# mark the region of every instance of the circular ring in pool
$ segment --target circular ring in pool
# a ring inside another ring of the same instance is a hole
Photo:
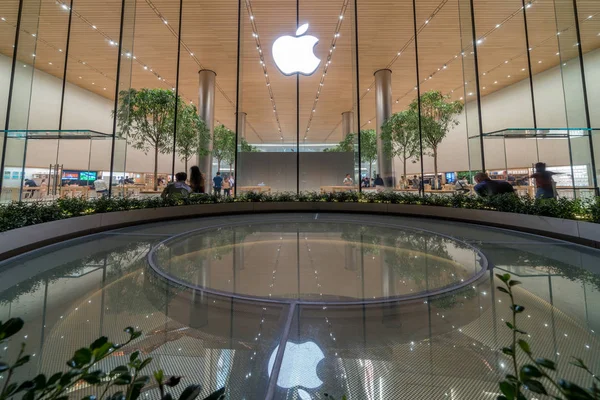
[[[396,224],[368,221],[337,213],[324,219],[313,219],[303,215],[284,219],[266,215],[263,222],[244,223],[235,220],[240,216],[222,217],[208,225],[172,236],[153,247],[147,257],[150,268],[161,277],[174,284],[212,294],[246,300],[259,300],[265,302],[307,304],[357,304],[393,302],[436,296],[471,284],[483,276],[488,269],[488,260],[478,249],[465,242],[446,235]]]

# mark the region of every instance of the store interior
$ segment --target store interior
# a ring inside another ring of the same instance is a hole
[[[249,1],[81,0],[5,0],[0,3],[0,121],[2,128],[2,177],[0,201],[52,199],[62,196],[97,197],[93,182],[101,178],[115,189],[111,192],[127,196],[154,196],[175,174],[199,163],[196,148],[188,154],[170,130],[156,143],[124,130],[122,117],[113,112],[122,105],[122,92],[160,89],[180,97],[182,106],[198,107],[202,90],[199,71],[210,70],[216,74],[214,92],[212,131],[233,133],[234,141],[220,144],[235,151],[227,152],[214,138],[211,168],[204,175],[235,175],[238,193],[253,191],[285,192],[355,190],[360,179],[375,177],[387,155],[373,150],[368,131],[381,136],[376,71],[391,70],[391,113],[402,113],[429,93],[439,92],[447,103],[461,103],[436,146],[421,145],[406,158],[396,154],[391,157],[395,191],[412,191],[414,175],[423,180],[427,192],[454,193],[459,179],[472,186],[474,173],[485,169],[493,179],[509,180],[520,194],[533,194],[532,172],[535,162],[545,162],[555,175],[559,197],[586,197],[597,192],[600,164],[600,110],[600,4],[595,0],[507,0],[500,2],[475,2],[473,11],[468,0],[420,0],[413,2],[343,0],[332,2],[301,0],[294,2]],[[302,24],[309,24],[306,34],[318,38],[313,54],[321,61],[313,74],[283,74],[274,59],[273,44],[280,36],[293,35]],[[341,184],[348,173],[355,183],[349,188]]]

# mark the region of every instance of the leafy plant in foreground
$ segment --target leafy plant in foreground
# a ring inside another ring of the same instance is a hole
[[[553,361],[545,358],[534,358],[529,342],[519,337],[528,334],[517,327],[517,317],[524,311],[524,307],[515,303],[513,288],[522,282],[512,280],[510,274],[495,274],[505,285],[496,288],[510,297],[512,316],[512,322],[506,321],[507,327],[512,330],[512,344],[502,349],[503,353],[511,358],[514,374],[507,374],[504,379],[499,385],[502,395],[498,396],[497,400],[526,400],[524,390],[539,394],[546,395],[553,399],[564,400],[600,400],[600,388],[598,384],[600,380],[587,366],[582,359],[576,358],[570,364],[584,370],[592,379],[592,388],[586,389],[572,382],[561,379],[556,379],[551,376],[549,371],[556,371],[556,365]],[[528,360],[527,364],[519,366],[518,355],[519,349],[525,354]]]
[[[126,364],[120,365],[107,372],[100,367],[100,362],[109,357],[115,355],[117,351],[141,336],[141,332],[129,327],[123,330],[130,336],[123,344],[112,343],[104,336],[97,339],[89,346],[78,349],[66,364],[68,368],[66,372],[56,372],[48,377],[44,374],[39,374],[32,379],[21,382],[13,382],[14,372],[30,361],[30,356],[25,354],[25,343],[21,344],[20,350],[15,362],[11,364],[0,359],[0,375],[4,382],[0,396],[0,400],[19,398],[26,400],[67,400],[76,396],[78,390],[84,391],[87,395],[81,396],[83,400],[136,400],[151,381],[150,377],[143,372],[152,361],[150,357],[142,359],[139,351],[132,352]],[[4,323],[0,323],[0,345],[20,331],[25,324],[21,318],[12,318]],[[171,377],[165,380],[163,371],[159,370],[153,374],[160,393],[161,400],[172,400],[173,396],[165,391],[165,386],[174,387],[180,383],[181,377]],[[200,393],[202,389],[200,385],[189,385],[179,396],[178,400],[194,400]],[[204,400],[219,400],[224,398],[224,387],[209,396]],[[95,390],[96,394],[87,394]]]

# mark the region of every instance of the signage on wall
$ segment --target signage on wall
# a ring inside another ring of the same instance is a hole
[[[309,24],[304,24],[297,29],[295,37],[287,35],[279,37],[273,44],[272,52],[275,63],[279,70],[285,75],[302,74],[308,76],[312,75],[316,70],[320,64],[321,60],[314,55],[314,48],[319,39],[314,36],[304,34],[308,31]]]

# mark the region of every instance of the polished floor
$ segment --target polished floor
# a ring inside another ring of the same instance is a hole
[[[517,301],[526,307],[520,322],[536,355],[557,360],[561,376],[587,384],[579,370],[568,365],[571,356],[581,357],[592,367],[600,366],[600,252],[564,242],[474,225],[411,218],[336,214],[277,214],[269,215],[239,215],[151,224],[108,232],[55,245],[0,264],[0,313],[2,320],[18,315],[27,321],[22,335],[33,360],[25,373],[29,375],[61,369],[71,352],[104,334],[119,341],[124,327],[131,325],[144,331],[143,337],[114,358],[125,357],[137,348],[154,358],[152,368],[183,376],[185,383],[202,383],[206,393],[226,385],[229,399],[321,399],[325,393],[356,399],[494,399],[498,392],[497,383],[510,367],[499,350],[510,342],[510,332],[503,323],[510,315],[506,296],[495,290],[494,273],[509,272],[524,283],[516,291]],[[12,357],[18,352],[18,343],[10,343],[3,351]],[[115,366],[119,359],[107,359],[107,363]]]

